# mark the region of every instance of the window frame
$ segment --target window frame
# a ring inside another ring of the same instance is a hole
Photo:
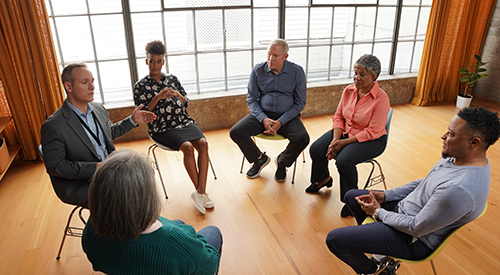
[[[254,18],[255,10],[270,9],[278,9],[277,27],[278,31],[277,37],[287,39],[285,35],[286,27],[285,23],[287,10],[298,8],[302,9],[307,8],[307,37],[299,41],[287,40],[290,48],[306,48],[305,64],[302,64],[307,78],[309,70],[309,61],[311,48],[318,47],[329,47],[329,61],[332,57],[332,49],[336,46],[350,46],[349,77],[351,77],[354,60],[354,45],[371,44],[371,52],[373,54],[376,43],[376,35],[377,21],[379,13],[379,8],[389,7],[396,8],[390,54],[390,61],[388,67],[388,75],[395,75],[396,58],[399,42],[412,42],[411,59],[407,74],[413,72],[412,67],[415,55],[416,43],[424,41],[424,38],[418,38],[419,24],[422,8],[430,8],[431,4],[423,4],[423,0],[419,0],[419,4],[404,5],[402,0],[396,0],[396,4],[379,4],[379,0],[366,4],[314,4],[314,0],[307,0],[307,5],[286,5],[286,0],[277,0],[277,6],[262,7],[254,5],[254,0],[249,0],[250,5],[216,6],[169,8],[164,6],[164,1],[160,0],[161,8],[157,10],[135,11],[130,10],[129,0],[121,0],[122,12],[96,13],[90,13],[89,0],[84,0],[87,7],[86,13],[73,15],[54,15],[52,4],[52,0],[46,0],[46,4],[49,11],[49,19],[53,28],[53,37],[59,56],[60,69],[70,63],[65,61],[58,33],[58,27],[55,19],[59,17],[83,16],[88,18],[94,54],[93,60],[82,60],[78,62],[95,64],[97,75],[93,77],[98,81],[100,99],[103,104],[116,102],[106,102],[104,96],[106,92],[103,88],[99,62],[128,60],[131,82],[130,97],[122,101],[130,102],[133,97],[133,86],[139,79],[137,59],[142,57],[136,55],[136,47],[143,47],[143,45],[135,45],[132,22],[132,14],[161,13],[163,43],[167,45],[165,26],[165,13],[178,11],[191,12],[193,21],[194,47],[193,51],[169,53],[167,48],[164,69],[169,74],[169,57],[194,55],[195,91],[187,91],[190,95],[202,93],[200,86],[199,55],[210,53],[222,53],[224,70],[224,89],[215,91],[227,92],[233,90],[228,84],[228,69],[227,53],[250,51],[249,75],[251,69],[255,63],[255,51],[267,49],[267,45],[255,46],[254,35]],[[127,58],[98,59],[91,16],[100,15],[115,15],[122,14],[124,22]],[[222,10],[223,45],[222,49],[212,50],[199,50],[196,34],[196,12],[208,10]],[[225,21],[225,11],[237,9],[250,9],[250,48],[230,49],[226,48]],[[311,10],[317,8],[332,8],[331,31],[329,42],[311,43]],[[333,31],[335,8],[354,8],[354,18],[352,22],[352,41],[337,42],[333,41]],[[373,35],[371,41],[355,42],[357,9],[373,7],[376,11]],[[402,11],[403,7],[417,7],[418,11],[413,37],[408,39],[399,38]],[[327,82],[337,78],[331,78],[332,62],[328,61]],[[308,80],[308,83],[317,82],[326,80]],[[208,95],[212,92],[203,92]]]

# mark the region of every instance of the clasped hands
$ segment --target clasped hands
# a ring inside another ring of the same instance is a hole
[[[329,145],[328,147],[326,156],[329,161],[335,158],[339,152],[345,145],[345,140],[336,140],[334,139]]]
[[[155,97],[158,97],[158,99],[162,99],[171,98],[175,96],[179,96],[180,95],[178,91],[177,91],[172,88],[165,88],[161,90]]]
[[[282,126],[280,121],[278,120],[273,120],[269,118],[264,118],[262,122],[266,130],[263,132],[264,134],[275,135],[277,134],[277,132],[280,128]]]
[[[372,216],[376,209],[381,208],[380,204],[385,201],[385,193],[381,191],[375,191],[369,190],[369,194],[356,197],[355,198],[363,211],[365,211],[367,215]]]

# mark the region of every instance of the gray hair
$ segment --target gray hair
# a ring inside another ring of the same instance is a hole
[[[269,46],[274,45],[282,45],[282,52],[285,56],[288,53],[289,49],[288,43],[283,39],[281,39],[277,38],[277,39],[272,40]]]
[[[364,69],[365,69],[373,76],[374,80],[376,80],[380,74],[381,70],[381,64],[379,60],[376,56],[370,54],[366,54],[362,56],[355,62],[354,67],[358,67]]]
[[[92,223],[95,231],[98,235],[108,239],[119,239],[121,240],[138,238],[143,231],[153,224],[155,220],[159,217],[161,209],[161,200],[158,192],[155,175],[151,162],[148,157],[142,154],[138,154],[131,150],[120,150],[112,153],[99,167],[94,175],[90,184],[88,196]]]

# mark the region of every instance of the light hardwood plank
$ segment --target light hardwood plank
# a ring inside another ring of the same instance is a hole
[[[338,176],[334,163],[329,164],[335,186],[314,195],[306,194],[304,190],[309,184],[311,165],[308,148],[305,149],[306,163],[302,163],[302,156],[298,158],[295,183],[291,184],[293,167],[289,169],[286,183],[274,182],[275,163],[274,158],[286,147],[287,141],[269,141],[257,139],[258,146],[274,159],[262,172],[261,177],[253,180],[247,179],[244,173],[251,167],[246,160],[243,174],[239,173],[242,157],[240,150],[229,138],[229,128],[205,131],[210,147],[210,156],[217,175],[217,180],[209,173],[207,190],[217,206],[205,215],[199,214],[191,204],[190,195],[194,189],[183,166],[182,153],[156,150],[169,197],[162,210],[162,215],[171,219],[181,219],[199,229],[212,224],[221,228],[224,238],[223,254],[219,274],[355,274],[350,268],[329,252],[324,242],[329,230],[340,227],[354,225],[354,220],[339,218],[342,204],[339,200]],[[72,206],[63,204],[54,194],[50,181],[41,162],[16,160],[0,183],[0,274],[103,274],[94,271],[82,250],[79,238],[67,238],[59,261],[55,260],[65,224]],[[419,107],[409,104],[395,105],[388,146],[384,154],[376,159],[381,163],[389,188],[400,186],[409,181],[424,177],[440,156],[441,141],[440,137],[447,129],[449,121],[457,112],[453,102],[445,102],[425,107]],[[498,274],[500,270],[500,238],[496,232],[500,222],[500,214],[497,207],[500,203],[500,145],[496,144],[488,151],[492,175],[488,210],[484,217],[465,226],[434,261],[439,274]],[[330,128],[332,114],[303,118],[312,143]],[[433,274],[429,263],[402,265],[398,274]],[[118,143],[117,148],[129,148],[146,154],[152,141],[145,139]],[[475,97],[472,104],[500,111],[500,104],[480,97]],[[358,165],[360,187],[364,184],[370,168],[368,164]],[[75,215],[72,225],[82,226]],[[88,210],[83,213],[88,218]]]

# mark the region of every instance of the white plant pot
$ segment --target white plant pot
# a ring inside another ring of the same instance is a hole
[[[472,102],[473,97],[472,95],[468,95],[460,94],[458,95],[457,96],[456,107],[460,109],[462,109],[470,106],[471,100]]]

